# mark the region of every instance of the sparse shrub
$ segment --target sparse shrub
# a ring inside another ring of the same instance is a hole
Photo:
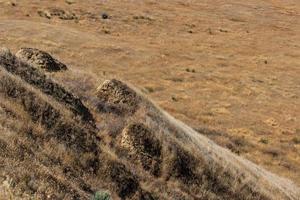
[[[153,93],[154,92],[154,88],[150,87],[145,87],[145,90],[149,93]]]
[[[242,147],[247,145],[247,144],[246,140],[242,137],[238,137],[238,138],[233,139],[234,144],[237,146],[238,146]]]
[[[97,191],[92,199],[93,200],[111,200],[111,199],[110,195],[108,191]]]
[[[181,82],[185,81],[181,78],[173,77],[165,80],[169,80],[175,82]]]
[[[196,71],[197,70],[193,69],[186,68],[186,72],[188,72],[195,73]]]
[[[294,144],[300,144],[300,138],[298,137],[294,137],[292,140]]]
[[[260,142],[264,144],[268,144],[269,143],[268,139],[264,138],[262,138],[261,137]]]
[[[179,100],[175,97],[173,96],[171,97],[172,101],[177,102]]]
[[[274,157],[278,157],[281,153],[280,149],[274,148],[270,148],[264,151],[266,154],[269,154]]]

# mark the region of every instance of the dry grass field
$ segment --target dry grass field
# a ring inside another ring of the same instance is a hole
[[[92,0],[80,1],[51,0],[47,1],[31,0],[14,1],[0,0],[0,45],[5,46],[16,52],[22,47],[37,48],[48,52],[67,65],[67,72],[52,73],[47,75],[81,98],[85,104],[94,106],[96,97],[96,89],[104,80],[115,78],[131,84],[155,102],[163,109],[188,125],[198,132],[241,157],[249,160],[276,174],[290,179],[300,186],[300,19],[300,2],[296,0],[251,0],[247,1],[229,0],[209,1],[205,0],[173,1],[169,0],[159,1],[152,0],[138,1],[133,0],[119,1]],[[117,134],[123,127],[122,120],[111,117],[111,121],[103,126],[105,130],[113,130]],[[51,102],[46,95],[41,95],[45,102]],[[111,138],[106,138],[106,144],[112,143]],[[144,115],[138,112],[137,117]]]

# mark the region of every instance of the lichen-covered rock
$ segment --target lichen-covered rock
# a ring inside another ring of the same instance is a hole
[[[16,57],[17,57],[21,60],[28,63],[34,67],[38,68],[43,69],[49,72],[54,72],[67,69],[66,65],[62,63],[54,58],[48,53],[37,49],[31,48],[22,48],[16,53]]]
[[[125,112],[130,113],[128,114],[133,113],[137,110],[139,103],[141,99],[133,89],[132,89],[122,82],[118,80],[114,79],[110,80],[108,80],[104,82],[101,86],[98,87],[97,91],[97,95],[99,102],[98,106],[98,110],[103,111],[110,112],[114,112],[120,114],[124,113]]]

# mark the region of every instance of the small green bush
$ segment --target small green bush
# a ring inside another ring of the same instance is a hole
[[[105,191],[97,191],[92,199],[93,200],[111,200],[111,198],[109,192]]]

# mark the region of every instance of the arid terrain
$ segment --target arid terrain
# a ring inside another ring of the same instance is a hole
[[[26,0],[14,1],[0,0],[0,45],[9,48],[19,58],[18,50],[23,47],[40,49],[49,53],[68,68],[56,73],[45,72],[48,78],[59,84],[65,90],[58,92],[58,96],[68,90],[68,97],[74,98],[67,106],[58,99],[53,100],[53,94],[35,85],[37,81],[6,69],[0,71],[2,86],[10,86],[16,84],[15,88],[23,88],[20,96],[8,96],[12,94],[3,87],[1,92],[0,117],[0,130],[19,132],[25,124],[15,127],[14,118],[21,122],[28,122],[39,135],[53,129],[51,123],[29,118],[34,112],[24,109],[24,99],[21,95],[38,97],[39,106],[49,103],[67,119],[68,125],[79,123],[79,138],[87,133],[93,135],[83,144],[63,143],[69,139],[58,138],[47,141],[48,136],[39,140],[44,142],[40,147],[31,147],[39,152],[33,155],[38,160],[44,157],[43,151],[38,151],[42,146],[49,157],[51,151],[58,152],[56,157],[51,159],[51,169],[40,168],[40,178],[49,173],[62,173],[54,160],[67,159],[66,164],[73,163],[74,149],[84,146],[82,150],[75,151],[86,160],[84,164],[74,165],[74,170],[85,170],[96,166],[86,166],[99,156],[107,163],[107,168],[115,165],[110,163],[125,162],[126,170],[132,171],[122,146],[127,140],[124,134],[147,125],[158,138],[153,139],[154,149],[163,144],[172,148],[162,146],[161,153],[150,152],[155,158],[150,167],[146,164],[147,169],[150,173],[136,184],[136,191],[123,192],[131,198],[143,199],[147,191],[159,194],[167,190],[165,199],[175,198],[171,187],[178,188],[178,198],[197,199],[205,198],[204,193],[213,199],[222,196],[234,199],[231,193],[217,193],[225,189],[232,188],[232,192],[240,192],[239,188],[234,188],[230,181],[216,190],[206,186],[200,191],[196,191],[198,181],[190,183],[190,174],[183,178],[183,183],[171,180],[167,186],[163,186],[170,173],[175,173],[174,179],[182,180],[181,171],[193,171],[194,169],[163,169],[157,171],[156,166],[174,163],[172,156],[166,161],[163,155],[183,155],[185,161],[194,159],[181,152],[182,148],[197,155],[196,161],[188,161],[189,166],[194,166],[203,159],[210,163],[202,153],[212,152],[216,169],[224,167],[222,162],[227,159],[228,165],[245,173],[251,183],[256,182],[256,176],[261,176],[265,192],[257,191],[258,196],[249,196],[249,199],[268,199],[264,192],[268,193],[273,190],[264,184],[266,180],[288,192],[295,190],[290,199],[297,199],[297,188],[265,171],[259,173],[255,165],[243,159],[247,159],[273,173],[292,180],[296,185],[300,186],[300,2],[296,0],[255,0],[243,1],[233,0],[201,1],[156,1],[152,0],[138,1],[86,1],[72,0],[50,1]],[[147,106],[135,110],[135,105],[116,107],[106,103],[112,97],[104,92],[101,96],[96,88],[105,81],[115,79],[123,81],[139,91],[173,116],[187,124],[190,128],[173,119],[168,119],[169,115],[163,114],[161,121],[158,125],[151,121],[159,119],[160,109]],[[78,189],[81,182],[74,177],[66,181],[64,175],[59,175],[57,181],[68,185],[71,191],[78,191],[78,195],[84,199],[97,189]],[[82,182],[105,188],[110,188],[86,172]],[[64,158],[63,151],[65,147],[53,148],[57,141],[71,147],[69,158]],[[24,135],[24,148],[36,143]],[[101,143],[101,152],[95,150],[98,136]],[[30,152],[22,158],[25,164],[30,162]],[[228,151],[210,143],[206,137],[235,154]],[[161,188],[150,184],[154,177],[158,177],[157,183]],[[115,198],[122,197],[122,190],[113,193]],[[13,157],[18,151],[6,150],[11,154],[2,154]],[[135,175],[142,177],[144,164]],[[44,112],[35,114],[38,119],[44,119]],[[115,178],[99,176],[109,182]],[[48,165],[44,161],[40,161],[35,165]],[[97,171],[108,170],[104,167],[98,166]],[[82,109],[90,110],[90,114],[82,113]],[[220,183],[219,179],[215,180],[209,184]],[[141,132],[148,134],[146,127]],[[16,170],[22,170],[21,166],[16,166]],[[166,133],[173,135],[168,139]],[[16,102],[8,98],[17,98]],[[136,152],[129,156],[138,156]],[[149,119],[145,113],[150,113]],[[128,113],[135,113],[128,117]],[[78,99],[83,102],[78,104]]]

